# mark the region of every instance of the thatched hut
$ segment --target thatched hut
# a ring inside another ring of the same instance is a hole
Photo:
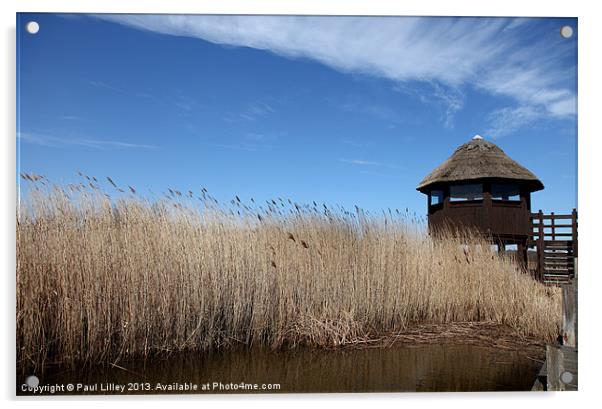
[[[506,155],[501,148],[477,135],[468,142],[462,145],[444,162],[424,178],[416,189],[428,196],[428,212],[429,230],[435,233],[442,228],[460,228],[467,227],[478,230],[486,234],[503,249],[508,244],[516,244],[520,260],[526,260],[526,247],[531,229],[530,215],[531,211],[530,193],[544,188],[542,182],[530,171]]]

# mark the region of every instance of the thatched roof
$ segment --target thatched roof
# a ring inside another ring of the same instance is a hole
[[[443,163],[424,178],[416,189],[422,192],[429,191],[428,187],[435,184],[482,179],[509,179],[524,182],[531,191],[536,191],[544,188],[542,182],[530,171],[506,155],[501,148],[477,135],[473,139],[457,148],[455,152]]]

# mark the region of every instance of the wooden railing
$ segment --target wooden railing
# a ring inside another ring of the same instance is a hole
[[[574,260],[578,254],[577,217],[577,212],[574,208],[571,214],[545,214],[541,211],[531,214],[532,231],[529,243],[530,247],[535,246],[537,250],[537,264],[536,275],[542,281],[550,283],[559,283],[568,281],[574,276],[575,266]]]

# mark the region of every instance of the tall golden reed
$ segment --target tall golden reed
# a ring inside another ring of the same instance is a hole
[[[558,292],[531,279],[510,260],[499,256],[477,238],[447,238],[435,241],[423,232],[422,227],[393,211],[375,217],[360,211],[332,210],[325,206],[303,206],[279,199],[251,208],[236,197],[228,207],[218,206],[204,188],[200,198],[171,189],[168,198],[152,201],[136,197],[133,187],[128,197],[112,200],[94,184],[44,187],[34,180],[32,188],[19,205],[17,220],[17,357],[20,368],[38,367],[52,360],[67,363],[107,362],[164,351],[213,348],[236,343],[277,347],[298,345],[335,346],[398,331],[416,323],[489,322],[504,324],[517,333],[549,340],[557,334],[560,303]]]

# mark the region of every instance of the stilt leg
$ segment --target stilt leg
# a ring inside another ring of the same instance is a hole
[[[517,260],[519,264],[523,269],[527,270],[528,268],[528,259],[527,248],[526,243],[522,242],[521,242],[517,244]]]

